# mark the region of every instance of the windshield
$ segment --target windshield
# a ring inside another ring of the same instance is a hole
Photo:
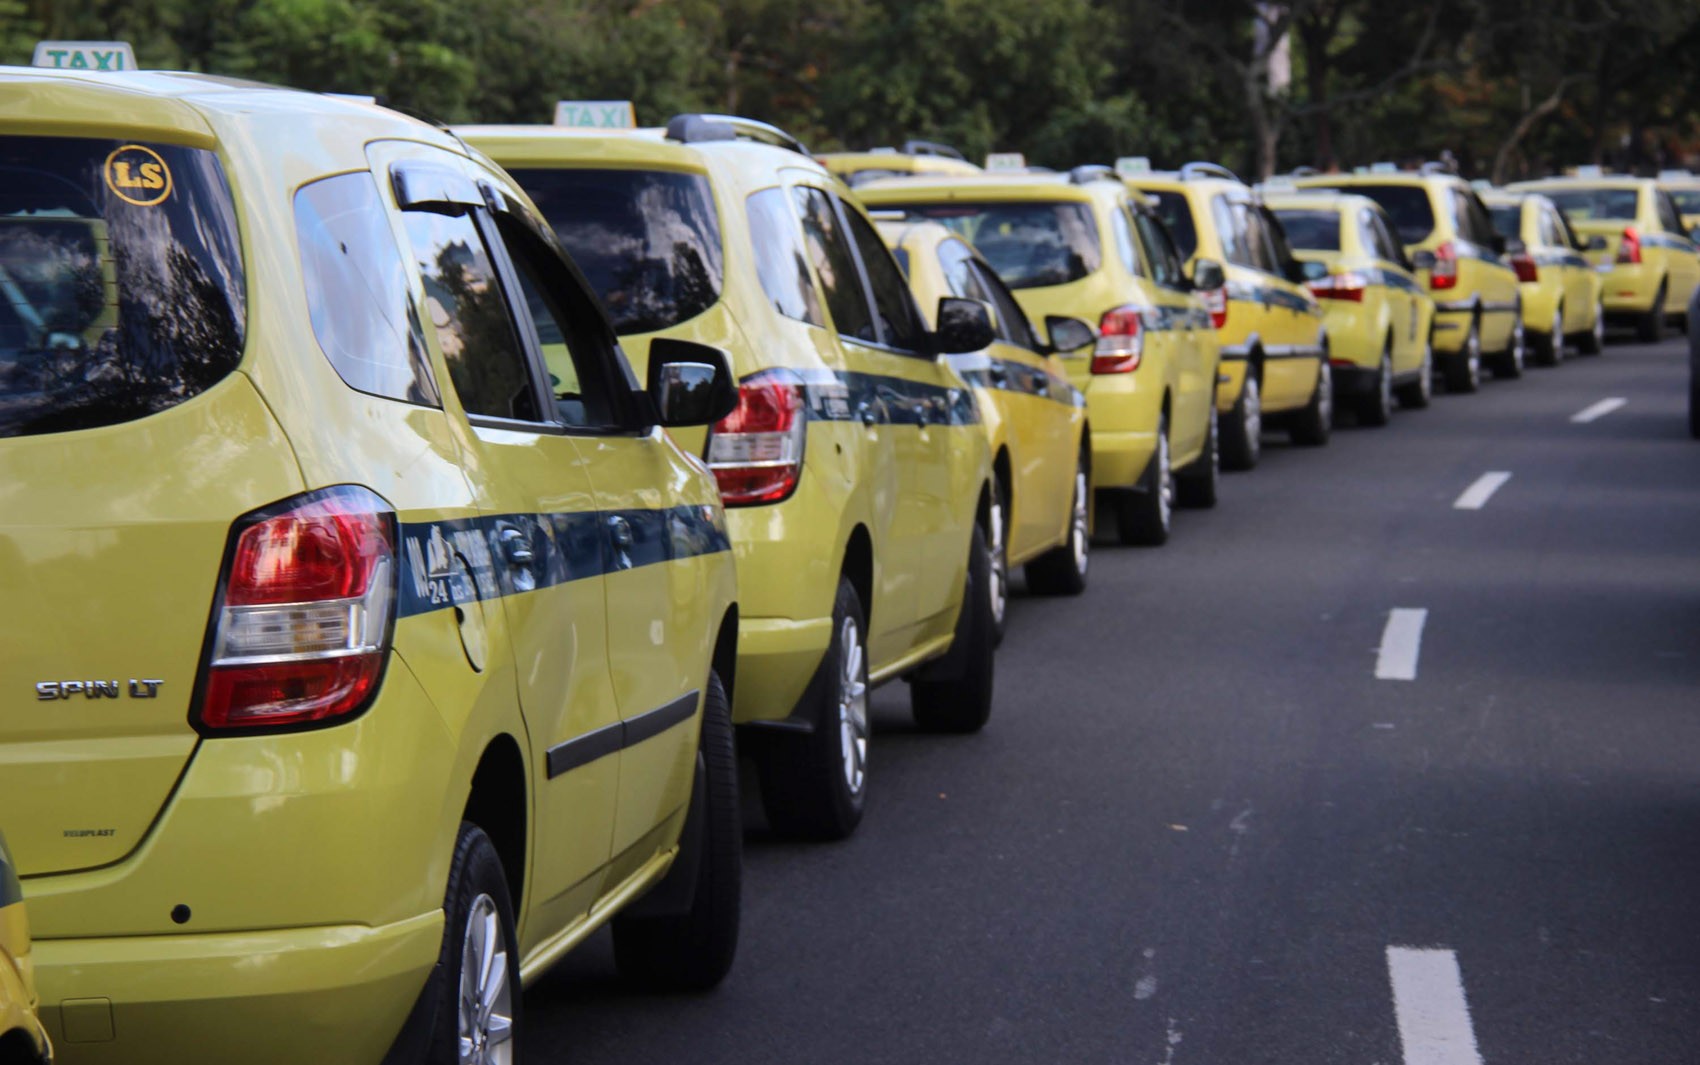
[[[1596,220],[1632,221],[1637,217],[1638,191],[1632,188],[1594,188],[1590,189],[1546,189],[1542,190],[1572,223]]]
[[[1078,203],[1021,202],[982,204],[932,204],[897,208],[914,217],[938,221],[973,244],[1000,277],[1012,290],[1064,284],[1084,277],[1101,267],[1100,239],[1089,206]]]
[[[1185,195],[1179,192],[1141,190],[1153,201],[1154,212],[1167,228],[1181,260],[1191,259],[1197,248],[1197,236],[1189,202]]]
[[[1421,186],[1399,184],[1377,185],[1355,185],[1344,191],[1366,196],[1379,204],[1389,216],[1401,241],[1407,245],[1417,244],[1427,239],[1435,229],[1435,219],[1427,189]]]
[[[574,169],[519,169],[512,173],[538,206],[600,298],[617,332],[627,334],[652,332],[685,322],[706,310],[718,300],[723,282],[723,254],[719,221],[708,180],[700,175],[666,171]]]
[[[135,419],[169,408],[202,392],[234,369],[242,355],[245,323],[245,286],[233,204],[221,167],[211,152],[174,146],[76,138],[0,136],[0,437],[86,429]]]
[[[1274,212],[1280,222],[1289,243],[1294,249],[1310,251],[1338,251],[1340,247],[1340,220],[1338,212],[1331,210],[1278,209]]]

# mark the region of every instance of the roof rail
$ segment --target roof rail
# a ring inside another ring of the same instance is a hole
[[[938,142],[916,139],[905,140],[899,150],[903,155],[918,156],[934,156],[962,161],[966,161],[962,153],[957,149],[949,145]]]
[[[1226,167],[1216,163],[1205,161],[1194,161],[1183,164],[1178,171],[1180,177],[1183,181],[1201,177],[1211,177],[1227,179],[1244,184],[1237,175]]]
[[[1438,161],[1423,162],[1419,169],[1419,173],[1425,175],[1432,175],[1436,174],[1457,176],[1456,170],[1446,163]]]
[[[1306,177],[1319,175],[1321,172],[1317,167],[1306,165],[1302,165],[1294,168],[1289,174],[1288,177]]]
[[[1096,181],[1121,181],[1113,167],[1101,164],[1085,164],[1073,167],[1068,172],[1069,180],[1071,184],[1081,185]]]
[[[687,144],[721,141],[741,140],[765,144],[789,150],[807,157],[813,158],[800,140],[776,126],[743,117],[714,114],[687,113],[675,116],[667,124],[666,135],[668,139]]]

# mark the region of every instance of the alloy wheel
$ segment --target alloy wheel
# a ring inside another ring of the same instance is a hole
[[[1250,454],[1254,460],[1260,454],[1262,425],[1261,416],[1261,399],[1257,378],[1249,373],[1243,385],[1241,405],[1242,409],[1242,423]]]
[[[994,494],[989,509],[989,517],[991,537],[991,564],[988,577],[990,588],[992,614],[995,624],[1002,626],[1006,614],[1008,598],[1008,567],[1005,543],[1004,511],[1000,494]]]
[[[508,953],[497,908],[491,896],[480,893],[469,907],[463,938],[458,1005],[458,1058],[461,1065],[511,1065],[514,1055],[513,1026],[513,988],[509,980]]]
[[[840,627],[838,710],[842,768],[846,786],[852,795],[859,794],[865,787],[869,732],[869,721],[865,675],[865,653],[857,621],[851,617],[844,617]]]
[[[1071,548],[1076,572],[1084,576],[1087,572],[1089,564],[1089,540],[1090,536],[1088,502],[1088,478],[1084,468],[1077,468],[1074,492],[1073,512],[1071,518],[1072,525]]]

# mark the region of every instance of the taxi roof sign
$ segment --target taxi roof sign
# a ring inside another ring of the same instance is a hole
[[[990,172],[1022,172],[1026,170],[1027,166],[1024,154],[1017,152],[990,153],[986,158],[985,169]]]
[[[1126,176],[1144,175],[1152,172],[1150,157],[1142,156],[1133,156],[1131,157],[1120,157],[1115,162],[1115,170],[1119,175]]]
[[[35,46],[31,65],[36,67],[113,72],[139,69],[131,45],[121,41],[49,41],[38,42]]]
[[[1598,178],[1603,176],[1604,172],[1602,166],[1595,164],[1583,164],[1575,167],[1574,176],[1581,178]]]
[[[580,101],[562,100],[557,102],[554,115],[554,126],[584,129],[632,129],[636,127],[634,106],[631,101]]]

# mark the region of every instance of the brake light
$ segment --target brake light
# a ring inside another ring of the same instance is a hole
[[[306,494],[248,517],[234,529],[231,559],[218,595],[212,639],[197,720],[204,730],[231,731],[335,723],[365,710],[378,689],[388,657],[396,603],[396,527],[394,511],[383,500],[365,489],[344,486]]]
[[[1213,325],[1218,330],[1224,327],[1228,319],[1229,305],[1227,289],[1225,285],[1214,289],[1203,291],[1199,293],[1203,303],[1210,313]]]
[[[1456,286],[1458,278],[1458,265],[1456,248],[1452,242],[1448,241],[1437,247],[1434,252],[1434,261],[1430,271],[1430,288],[1435,289],[1449,289]]]
[[[737,407],[712,428],[706,458],[717,480],[724,505],[731,506],[776,502],[788,498],[798,483],[802,467],[807,419],[805,389],[792,372],[776,369],[755,374],[741,383]]]
[[[1641,239],[1637,229],[1632,225],[1624,228],[1616,256],[1616,263],[1621,264],[1642,264],[1642,252]]]
[[[1513,267],[1520,282],[1532,283],[1538,281],[1538,267],[1533,257],[1526,253],[1510,256],[1510,262]]]
[[[1312,294],[1319,299],[1343,300],[1353,302],[1362,302],[1369,281],[1362,273],[1347,271],[1311,281],[1307,285]]]
[[[1139,367],[1143,354],[1144,332],[1140,309],[1129,306],[1121,306],[1107,311],[1102,317],[1091,367],[1092,374],[1112,374],[1132,372]]]

